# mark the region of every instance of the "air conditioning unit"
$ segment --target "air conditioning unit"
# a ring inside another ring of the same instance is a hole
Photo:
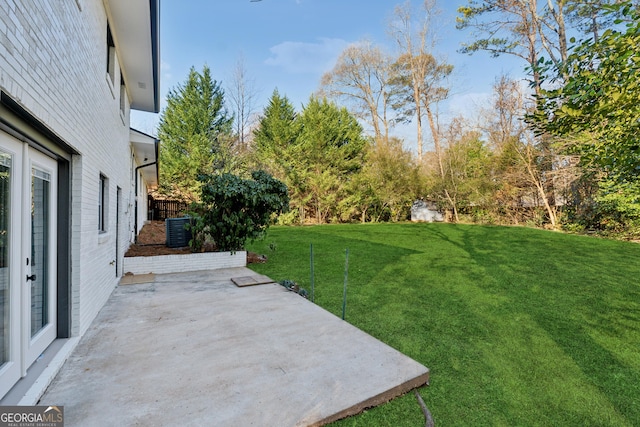
[[[172,248],[184,247],[189,245],[189,242],[192,238],[191,230],[187,230],[185,227],[189,222],[191,218],[185,217],[181,218],[168,218],[165,220],[166,232],[166,246]]]

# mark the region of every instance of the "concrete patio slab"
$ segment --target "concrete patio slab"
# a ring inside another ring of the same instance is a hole
[[[244,267],[215,271],[157,275],[152,283],[122,286],[117,288],[41,399],[41,405],[64,405],[66,426],[138,425],[293,426],[320,425],[379,404],[428,382],[428,369],[312,303],[276,284],[239,288],[230,281],[232,277],[252,276],[253,272]]]

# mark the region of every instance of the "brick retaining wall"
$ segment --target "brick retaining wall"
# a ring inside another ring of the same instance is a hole
[[[125,257],[123,270],[125,273],[142,274],[154,273],[158,274],[210,270],[246,266],[246,251],[238,251],[233,254],[229,252],[214,252],[190,254],[172,255],[166,255],[147,257]]]

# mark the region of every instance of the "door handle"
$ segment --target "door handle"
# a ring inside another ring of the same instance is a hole
[[[36,279],[36,274],[32,274],[31,276],[27,275],[26,280],[29,281],[35,281]]]

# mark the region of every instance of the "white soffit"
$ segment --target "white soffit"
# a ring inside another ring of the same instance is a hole
[[[153,112],[159,112],[158,90],[159,86],[159,39],[158,35],[159,15],[159,7],[158,0],[105,0],[109,20],[125,82],[129,94],[131,98],[131,108],[144,111]]]

